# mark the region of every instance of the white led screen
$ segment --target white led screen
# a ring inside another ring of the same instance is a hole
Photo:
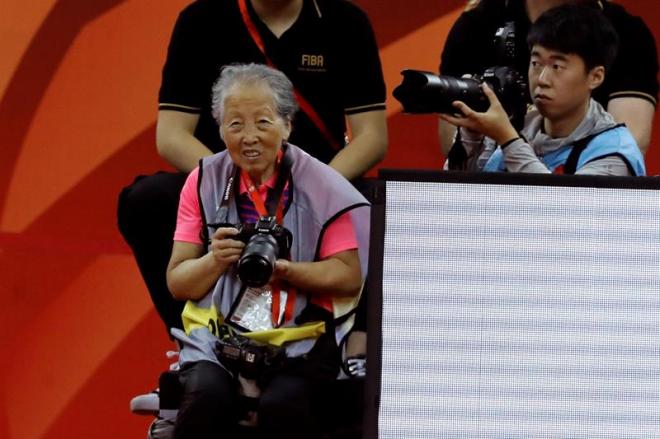
[[[390,181],[386,183],[382,290],[380,404],[377,410],[378,437],[392,439],[576,437],[660,437],[660,194],[659,190]]]

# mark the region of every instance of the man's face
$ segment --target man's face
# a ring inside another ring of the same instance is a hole
[[[560,121],[584,111],[593,89],[602,83],[604,76],[604,70],[602,66],[598,66],[588,71],[582,58],[577,55],[551,50],[539,45],[533,45],[528,72],[530,92],[534,103],[543,116],[552,121]]]

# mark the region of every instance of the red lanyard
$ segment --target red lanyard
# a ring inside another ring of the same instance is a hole
[[[243,183],[247,188],[248,194],[254,205],[258,213],[261,217],[265,217],[269,216],[263,200],[260,194],[249,175],[245,170],[241,170],[241,179]],[[276,220],[278,224],[282,224],[284,197],[282,196],[278,202],[276,213]]]
[[[294,87],[295,94],[301,109],[308,117],[320,132],[333,149],[337,151],[343,148],[334,138],[318,113],[314,109],[310,102],[305,99],[298,89]],[[265,50],[265,46],[256,26],[250,17],[247,5],[247,0],[238,0],[240,11],[245,25],[254,42],[265,58],[267,65],[277,69],[277,67],[268,56]]]
[[[241,179],[247,188],[249,197],[251,198],[255,208],[261,217],[269,216],[263,200],[258,190],[255,186],[247,171],[241,170]],[[279,315],[280,311],[281,289],[280,281],[276,281],[271,284],[272,289],[271,293],[272,295],[271,316],[273,327],[278,327],[280,322]],[[296,296],[296,291],[290,287],[286,300],[284,318],[284,322],[291,320],[293,316],[294,307]],[[284,197],[282,193],[277,205],[276,222],[281,225],[283,219]],[[281,150],[278,156],[278,163],[281,157]]]

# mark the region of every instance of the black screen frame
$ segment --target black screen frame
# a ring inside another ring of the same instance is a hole
[[[379,171],[378,179],[374,185],[371,215],[371,234],[368,281],[368,344],[367,348],[368,368],[365,391],[365,410],[363,439],[379,439],[378,427],[379,423],[382,357],[382,331],[383,265],[386,224],[387,182],[413,182],[451,184],[485,184],[508,185],[564,187],[660,190],[660,177],[623,177],[580,175],[481,173],[453,171],[403,170],[395,169],[384,169]]]

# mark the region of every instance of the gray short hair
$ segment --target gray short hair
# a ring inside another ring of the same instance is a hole
[[[294,92],[293,84],[282,72],[262,64],[233,64],[223,67],[219,77],[212,89],[212,115],[220,126],[224,111],[224,103],[232,88],[237,85],[267,85],[271,90],[278,115],[286,121],[293,121],[294,115],[298,111],[298,107]]]

